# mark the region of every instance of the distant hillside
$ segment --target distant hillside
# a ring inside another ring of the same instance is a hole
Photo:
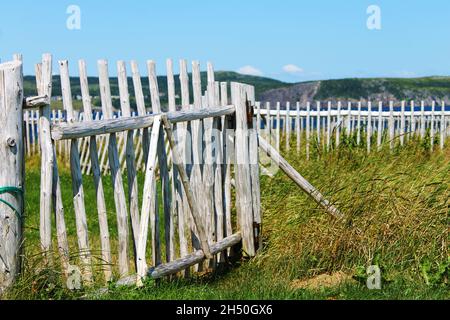
[[[275,103],[278,101],[299,101],[303,103],[313,100],[333,101],[340,100],[364,101],[371,100],[380,100],[386,103],[391,100],[397,102],[404,100],[424,100],[428,105],[434,100],[443,100],[450,104],[450,77],[427,77],[423,78],[413,78],[409,79],[401,78],[348,79],[332,80],[300,83],[281,88],[266,91],[260,95],[261,101],[268,101]]]
[[[255,86],[255,93],[259,98],[262,93],[270,89],[282,88],[290,84],[273,79],[262,77],[243,75],[235,72],[223,71],[219,71],[215,73],[215,80],[221,82],[232,82],[230,81],[240,82]],[[98,77],[89,77],[88,80],[91,96],[95,97],[93,101],[94,106],[100,106]],[[25,95],[28,96],[36,95],[35,76],[26,76],[24,79]],[[158,76],[158,84],[161,95],[161,102],[163,106],[167,104],[167,76]],[[75,97],[81,95],[80,83],[78,78],[74,77],[71,80],[72,95]],[[61,96],[61,89],[59,76],[53,76],[53,96]],[[111,77],[110,82],[112,96],[119,96],[118,80],[117,77]],[[148,77],[142,77],[142,82],[144,94],[148,97],[149,93],[149,86]],[[135,108],[135,104],[133,90],[133,83],[131,78],[128,79],[132,107]],[[207,76],[206,72],[201,72],[202,90],[206,90],[207,80]],[[180,91],[179,76],[175,74],[175,83],[177,95]],[[118,109],[120,105],[119,99],[113,99],[113,104]],[[80,107],[81,103],[74,102],[76,107]],[[59,107],[61,103],[55,102],[53,103]],[[189,76],[191,80],[191,74]],[[192,90],[191,95],[192,98]]]
[[[216,81],[223,82],[237,81],[255,86],[255,91],[257,100],[274,104],[279,101],[284,106],[284,102],[289,101],[294,102],[299,101],[304,105],[307,101],[318,100],[326,101],[347,100],[355,101],[380,100],[386,103],[392,100],[397,103],[402,100],[424,100],[428,105],[434,100],[443,100],[450,105],[450,77],[398,78],[375,78],[359,79],[355,78],[349,79],[314,81],[295,83],[287,83],[272,79],[263,77],[243,75],[235,72],[219,71],[214,74]],[[93,102],[94,106],[100,107],[98,77],[89,77],[88,81],[91,95],[94,96]],[[158,81],[163,109],[167,102],[167,78],[159,75]],[[25,95],[30,96],[36,95],[35,76],[25,76]],[[75,97],[81,95],[79,79],[74,77],[71,81],[72,95]],[[59,76],[53,76],[53,96],[61,96]],[[119,96],[118,82],[116,77],[111,77],[111,92],[114,97]],[[149,86],[147,77],[142,77],[142,84],[147,103],[149,103]],[[132,78],[128,78],[129,88],[131,95],[131,106],[135,109]],[[203,90],[206,90],[207,79],[206,72],[201,73]],[[180,91],[179,78],[176,74],[175,79],[176,91],[178,95]],[[120,100],[113,97],[113,103],[116,108],[120,108]],[[81,101],[74,101],[75,108],[81,108]],[[56,107],[61,107],[61,101],[56,101],[52,103]],[[181,103],[177,99],[177,104]]]

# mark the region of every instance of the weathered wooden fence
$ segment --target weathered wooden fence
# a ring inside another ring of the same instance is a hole
[[[213,65],[208,62],[206,91],[202,92],[200,64],[194,60],[190,79],[186,61],[181,59],[179,67],[181,105],[177,105],[172,61],[167,59],[168,112],[162,112],[155,62],[147,61],[150,101],[145,100],[138,63],[131,62],[133,89],[138,111],[132,114],[126,62],[117,62],[121,115],[114,117],[108,63],[104,59],[97,62],[102,113],[93,113],[85,62],[81,60],[78,64],[83,110],[77,114],[73,107],[68,61],[58,61],[64,111],[51,110],[52,82],[52,56],[45,53],[41,63],[35,65],[37,96],[24,98],[21,55],[15,56],[15,61],[0,65],[0,122],[8,124],[1,128],[4,143],[0,144],[1,173],[0,182],[0,290],[11,285],[20,270],[23,220],[24,150],[40,154],[41,166],[39,225],[40,243],[44,258],[50,264],[59,263],[66,278],[78,271],[86,285],[101,277],[106,281],[120,278],[122,283],[140,284],[147,276],[155,279],[178,273],[187,276],[192,272],[215,268],[239,251],[231,249],[239,244],[245,254],[253,257],[261,245],[261,215],[259,174],[260,155],[267,156],[329,214],[338,219],[345,219],[344,215],[282,157],[279,151],[282,112],[278,108],[274,127],[270,107],[264,113],[255,100],[254,88],[246,84],[215,82]],[[75,230],[66,227],[66,215],[58,165],[64,157],[70,163]],[[317,113],[317,126],[311,123],[312,114],[309,105],[306,114],[297,107],[297,113],[285,112],[285,133],[288,138],[292,129],[301,137],[302,117],[306,118],[307,140],[316,127],[319,140],[322,113]],[[330,141],[331,123],[339,130],[344,112],[335,114],[330,110],[327,114],[330,118],[321,128],[326,129]],[[88,182],[94,185],[96,213],[87,209],[84,188]],[[106,174],[112,183],[114,201],[106,201],[103,180]],[[276,149],[270,145],[275,130],[277,138]],[[23,113],[23,109],[40,110]],[[294,117],[298,126],[291,126]],[[349,119],[349,131],[354,126]],[[340,132],[336,136],[337,144],[341,136]],[[358,120],[363,113],[358,111]]]
[[[181,105],[175,105],[175,88],[172,61],[167,59],[167,77],[169,92],[169,112],[162,112],[154,61],[147,62],[151,101],[145,101],[137,62],[131,62],[134,93],[138,108],[138,115],[131,112],[126,62],[117,62],[122,117],[114,118],[110,86],[108,62],[104,60],[98,61],[99,85],[101,94],[102,118],[93,113],[84,60],[78,64],[83,103],[83,113],[78,117],[73,107],[68,61],[58,61],[64,111],[52,111],[49,106],[52,88],[52,55],[44,55],[42,62],[36,66],[36,81],[38,96],[25,101],[24,108],[39,107],[39,112],[25,112],[25,119],[15,119],[14,123],[24,121],[23,143],[29,152],[41,153],[40,241],[46,260],[53,263],[59,257],[63,273],[67,277],[75,270],[80,270],[84,284],[90,284],[102,271],[104,280],[116,279],[141,284],[144,277],[158,278],[180,272],[185,275],[225,262],[233,253],[232,247],[241,244],[246,256],[254,256],[258,248],[261,222],[257,131],[253,129],[253,119],[250,111],[255,103],[253,87],[238,83],[219,83],[215,81],[213,66],[208,62],[207,91],[202,92],[199,62],[192,62],[192,79],[189,79],[186,60],[180,61]],[[66,226],[58,164],[58,154],[69,158],[72,181],[72,194],[76,224],[75,236]],[[106,172],[113,181],[116,230],[109,223],[102,179]],[[97,216],[86,210],[84,186],[88,183],[95,184]],[[15,75],[22,78],[21,63],[13,64]],[[145,182],[139,184],[138,171],[142,167]],[[98,225],[99,235],[88,232],[94,224]],[[92,172],[92,181],[86,181],[86,172]],[[33,147],[38,138],[39,148]]]
[[[21,264],[20,259],[22,244],[22,223],[24,203],[23,195],[25,175],[24,170],[24,151],[22,125],[23,87],[22,64],[19,60],[0,64],[0,121],[1,125],[0,130],[0,212],[0,292],[14,282],[16,276],[20,271]]]

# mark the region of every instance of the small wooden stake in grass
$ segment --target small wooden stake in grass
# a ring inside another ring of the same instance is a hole
[[[370,100],[368,103],[368,109],[367,134],[366,139],[368,140],[366,141],[367,147],[367,153],[370,153],[371,149],[371,145],[372,129],[372,104]]]
[[[378,110],[378,120],[377,139],[377,147],[379,152],[381,149],[382,139],[384,127],[383,129],[383,120],[382,116],[383,108],[383,104],[380,100]]]
[[[24,151],[22,130],[23,126],[23,85],[22,62],[16,61],[0,64],[0,121],[2,125],[0,129],[0,163],[1,167],[0,184],[2,190],[0,197],[0,293],[6,288],[12,285],[20,271],[21,259],[22,232],[23,200],[22,191],[24,187]]]

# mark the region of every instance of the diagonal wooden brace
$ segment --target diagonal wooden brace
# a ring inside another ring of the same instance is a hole
[[[306,193],[316,202],[322,207],[331,215],[337,219],[343,219],[344,215],[335,207],[313,186],[292,167],[265,139],[259,136],[259,145],[262,150],[275,161],[286,174]]]

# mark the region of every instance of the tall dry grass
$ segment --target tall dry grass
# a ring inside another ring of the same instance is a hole
[[[312,201],[291,181],[281,173],[272,178],[262,178],[262,198],[264,217],[264,233],[266,244],[261,263],[273,265],[288,272],[292,277],[308,277],[323,273],[336,271],[355,272],[356,269],[371,265],[380,265],[386,279],[400,275],[413,278],[422,276],[425,268],[431,273],[448,266],[450,175],[450,150],[430,152],[426,145],[415,142],[393,151],[387,149],[367,155],[364,146],[357,148],[352,141],[345,141],[337,151],[325,153],[315,145],[311,161],[306,161],[304,155],[297,155],[293,145],[289,153],[284,152],[289,162],[345,214],[345,221],[337,221],[328,215]]]

